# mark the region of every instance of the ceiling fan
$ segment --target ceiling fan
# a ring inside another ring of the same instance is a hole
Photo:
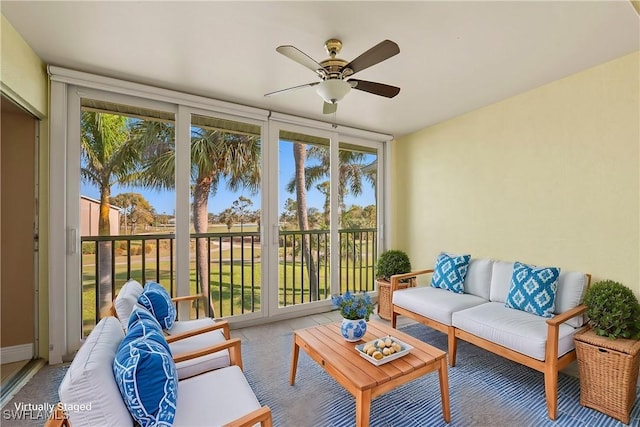
[[[302,51],[291,45],[277,46],[276,51],[285,56],[314,71],[323,81],[304,84],[268,93],[264,96],[269,96],[303,88],[315,86],[317,92],[324,100],[323,114],[333,114],[337,109],[337,102],[343,99],[352,88],[384,97],[391,98],[399,94],[400,88],[385,84],[351,78],[354,74],[383,61],[399,53],[399,46],[394,42],[386,39],[368,50],[350,62],[336,57],[342,47],[342,42],[337,39],[330,39],[325,42],[325,48],[331,57],[320,62],[316,61]]]

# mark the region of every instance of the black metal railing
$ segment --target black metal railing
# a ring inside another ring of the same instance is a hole
[[[206,299],[191,306],[191,317],[209,316],[228,317],[259,311],[262,291],[261,245],[259,232],[228,233],[191,233],[190,238],[190,293],[204,293]],[[130,278],[143,283],[152,280],[164,285],[171,295],[175,295],[175,233],[113,236],[82,236],[82,298],[83,332],[88,333],[99,320],[102,311],[107,307],[122,285]],[[287,306],[326,299],[331,295],[330,236],[328,229],[304,231],[279,231],[279,306]],[[371,229],[339,229],[339,251],[340,291],[370,291],[374,289],[375,263],[377,259],[377,230]]]

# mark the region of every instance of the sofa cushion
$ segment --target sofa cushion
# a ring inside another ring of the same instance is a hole
[[[133,422],[128,410],[124,403],[113,375],[112,367],[118,347],[124,336],[122,326],[117,318],[109,316],[100,320],[79,349],[60,384],[58,391],[61,402],[65,404],[67,408],[78,408],[78,411],[67,410],[67,415],[72,426],[111,426],[115,427],[132,426]],[[91,405],[90,410],[85,409],[87,404]]]
[[[169,335],[180,334],[186,332],[205,327],[215,324],[215,320],[209,317],[206,317],[197,319],[175,321],[170,329],[164,331]]]
[[[392,303],[398,306],[426,317],[446,325],[450,326],[452,321],[452,315],[454,312],[488,302],[484,299],[473,294],[459,294],[438,288],[421,286],[412,288],[401,289],[393,292]]]
[[[453,326],[460,329],[515,351],[542,361],[545,361],[545,346],[547,339],[547,327],[546,318],[518,310],[514,310],[506,307],[501,302],[491,302],[453,313],[452,320]],[[578,329],[561,323],[559,330],[558,356],[562,356],[575,348],[573,336]]]
[[[469,265],[464,284],[464,289],[465,293],[473,294],[489,301],[491,279],[493,263],[495,261],[488,259],[471,259]]]
[[[469,264],[470,255],[451,255],[443,252],[437,258],[431,282],[432,287],[443,289],[458,293],[464,293],[464,283]]]
[[[148,282],[145,286],[143,292],[138,299],[138,303],[151,312],[161,325],[163,329],[170,329],[175,321],[176,315],[176,309],[166,289],[159,284],[154,282]]]
[[[515,261],[514,265],[511,284],[505,305],[507,307],[524,311],[544,317],[553,317],[555,306],[555,301],[560,269],[555,267],[542,267],[532,266]]]
[[[122,324],[123,329],[126,331],[130,315],[139,298],[143,291],[142,285],[137,281],[130,279],[120,289],[114,303],[114,307],[119,320]]]
[[[510,288],[513,271],[513,262],[501,261],[495,261],[493,264],[490,289],[490,301],[495,302],[505,302]]]
[[[180,381],[180,393],[178,397],[174,426],[217,426],[224,425],[252,411],[260,408],[260,404],[239,367],[234,365]]]
[[[172,426],[175,415],[178,390],[178,379],[175,365],[171,354],[161,334],[154,330],[148,334],[128,342],[124,340],[118,349],[113,366],[113,374],[123,399],[132,416],[142,427],[153,426]]]
[[[212,370],[230,366],[229,351],[226,349],[217,352],[192,359],[176,363],[177,374],[180,380],[187,378]],[[171,351],[174,356],[202,349],[225,341],[224,333],[218,329],[169,343]]]
[[[584,273],[578,272],[561,271],[558,281],[558,286],[556,295],[555,312],[557,314],[562,313],[575,307],[582,303],[587,288],[588,278]],[[572,318],[565,323],[574,327],[582,327],[586,322],[586,314]]]

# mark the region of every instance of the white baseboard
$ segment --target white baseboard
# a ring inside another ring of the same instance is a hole
[[[15,362],[25,360],[29,360],[33,358],[33,343],[32,343],[0,348],[0,362],[3,364]]]

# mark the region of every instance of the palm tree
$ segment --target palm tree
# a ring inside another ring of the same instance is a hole
[[[315,187],[325,196],[325,219],[328,224],[329,211],[328,207],[329,195],[329,182],[322,180],[329,176],[330,168],[330,151],[328,147],[317,145],[312,145],[307,148],[305,154],[296,156],[296,146],[305,146],[302,144],[294,144],[294,158],[296,158],[296,175],[287,185],[286,189],[290,192],[296,191],[297,197],[304,197],[303,202],[306,208],[306,193],[298,190],[303,184],[307,192],[314,183],[322,181]],[[365,163],[367,157],[364,153],[348,150],[339,150],[339,181],[338,192],[340,209],[344,210],[344,198],[348,192],[357,196],[363,192],[363,178],[375,186],[375,170],[364,168],[369,164]],[[298,172],[298,159],[314,159],[319,160],[318,164],[307,166],[302,165],[303,173]]]
[[[226,187],[233,192],[245,187],[254,195],[260,186],[260,158],[261,144],[259,136],[230,133],[217,129],[192,128],[191,139],[191,174],[193,205],[192,211],[195,233],[208,233],[208,206],[209,196],[215,194],[221,181],[226,181]],[[141,122],[136,134],[140,145],[147,153],[139,181],[145,188],[170,189],[174,187],[175,173],[175,144],[173,134],[173,126],[162,122]],[[213,312],[214,307],[209,288],[209,266],[207,262],[207,238],[198,238],[196,242],[196,256],[198,267],[198,280]]]
[[[306,193],[307,189],[306,184],[305,170],[306,154],[307,154],[306,145],[301,143],[293,143],[294,164],[295,170],[294,183],[297,202],[297,213],[299,229],[303,231],[309,230],[308,216],[306,202]],[[310,294],[310,300],[315,302],[318,298],[318,285],[315,261],[312,256],[310,236],[307,234],[302,234],[302,250],[303,262],[306,266],[309,278]]]
[[[136,176],[135,172],[139,156],[129,137],[130,131],[126,118],[122,116],[87,111],[83,111],[81,117],[81,177],[83,181],[97,187],[100,192],[100,206],[98,227],[99,235],[105,236],[110,234],[110,227],[109,216],[111,189],[113,185],[129,183]],[[98,290],[101,310],[107,305],[111,303],[112,297],[111,289],[112,281],[111,273],[112,269],[111,248],[111,242],[105,241],[98,244],[98,258],[97,274],[99,278]]]

